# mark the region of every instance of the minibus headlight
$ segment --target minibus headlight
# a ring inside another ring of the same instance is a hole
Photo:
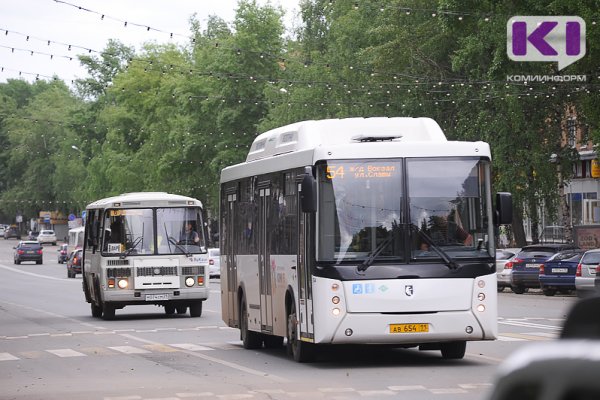
[[[193,277],[186,277],[185,281],[185,285],[188,287],[192,287],[193,286],[195,281]]]
[[[126,289],[128,286],[128,280],[123,278],[120,278],[117,284],[120,289]]]

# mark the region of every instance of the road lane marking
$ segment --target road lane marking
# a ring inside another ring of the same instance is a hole
[[[201,352],[195,352],[187,350],[182,350],[180,351],[189,355],[209,361],[217,363],[227,367],[253,375],[258,376],[272,380],[278,382],[289,382],[289,380],[266,372],[255,369],[249,368],[239,364],[220,359],[215,357],[209,356]],[[148,344],[162,344],[160,343],[144,339],[133,335],[127,334],[121,334],[121,336],[140,342]]]
[[[0,268],[4,269],[18,273],[44,279],[47,280],[54,280],[64,282],[69,282],[74,281],[73,279],[65,278],[58,278],[46,275],[43,275],[26,271],[20,270],[19,269],[6,266],[7,265],[0,264]]]
[[[150,351],[143,349],[131,346],[109,346],[108,348],[119,352],[125,354],[145,354],[150,353]]]
[[[19,358],[14,356],[9,353],[0,353],[0,361],[8,361],[19,360]]]
[[[214,350],[214,349],[209,347],[188,343],[184,343],[180,344],[169,344],[169,346],[172,346],[177,348],[186,350],[191,351],[201,351]]]
[[[531,341],[544,341],[551,340],[554,338],[548,338],[550,337],[540,335],[536,333],[509,333],[507,332],[502,334],[502,336],[507,337],[514,338]]]
[[[73,357],[79,357],[86,356],[86,354],[81,353],[77,351],[70,349],[55,349],[53,350],[45,350],[48,352],[62,358]]]
[[[559,326],[549,325],[533,323],[528,322],[510,321],[499,321],[499,324],[514,326],[542,329],[557,331],[561,331],[563,327]]]
[[[394,391],[408,391],[423,390],[427,390],[425,386],[419,385],[408,385],[406,386],[389,386],[388,389]]]

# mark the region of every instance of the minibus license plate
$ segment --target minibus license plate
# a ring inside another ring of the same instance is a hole
[[[146,301],[169,300],[169,295],[167,294],[147,294],[145,298]]]
[[[418,323],[414,324],[390,324],[390,333],[416,333],[429,332],[429,324],[425,323]]]

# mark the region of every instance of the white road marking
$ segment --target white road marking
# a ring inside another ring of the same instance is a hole
[[[73,357],[79,357],[86,356],[86,354],[81,353],[71,349],[56,349],[52,350],[45,350],[48,352],[62,358]]]
[[[426,390],[426,387],[421,385],[409,385],[407,386],[389,386],[388,389],[394,391],[407,391],[422,390]]]
[[[202,392],[198,393],[176,393],[176,396],[180,398],[184,398],[201,397],[213,397],[214,395],[214,393],[210,392]]]
[[[466,390],[458,388],[441,388],[437,389],[429,389],[430,392],[434,394],[457,394],[468,393]]]
[[[143,349],[131,346],[109,346],[110,349],[120,352],[124,354],[143,354],[150,353],[150,351]]]
[[[189,343],[184,343],[182,344],[169,344],[169,346],[191,351],[200,351],[215,350],[212,348],[198,345]]]
[[[367,397],[374,396],[380,397],[378,396],[390,396],[398,394],[393,391],[389,390],[361,390],[363,391],[358,391],[359,395]]]
[[[19,358],[14,356],[9,353],[0,353],[0,361],[8,361],[19,360]]]

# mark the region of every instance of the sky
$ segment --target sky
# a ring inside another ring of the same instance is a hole
[[[23,79],[31,83],[37,78],[47,80],[56,75],[72,87],[72,80],[86,77],[88,72],[80,66],[76,54],[88,54],[98,56],[110,39],[116,39],[128,46],[134,46],[138,51],[144,42],[185,44],[189,35],[189,19],[195,13],[203,29],[210,15],[216,15],[228,22],[233,22],[238,1],[234,0],[0,0],[0,84],[10,79]],[[284,21],[288,29],[298,23],[299,0],[256,0],[260,4],[270,3],[275,6],[282,6],[286,12]]]

